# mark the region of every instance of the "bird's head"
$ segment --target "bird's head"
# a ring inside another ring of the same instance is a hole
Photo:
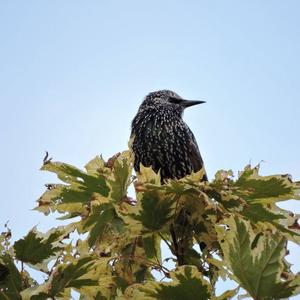
[[[141,106],[141,108],[145,108],[150,106],[153,107],[165,107],[174,108],[174,110],[178,111],[181,113],[183,112],[185,108],[195,105],[205,103],[205,101],[193,100],[188,100],[184,99],[176,93],[172,91],[168,90],[158,90],[160,91],[155,91],[148,94],[145,98]]]

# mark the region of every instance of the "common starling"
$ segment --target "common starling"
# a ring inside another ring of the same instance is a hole
[[[132,148],[135,156],[134,167],[138,172],[141,164],[147,167],[152,167],[155,172],[160,171],[162,183],[167,179],[179,179],[193,172],[196,172],[203,168],[203,161],[195,138],[192,132],[182,118],[185,108],[198,104],[205,103],[205,101],[197,101],[185,100],[173,91],[167,90],[159,90],[148,94],[140,106],[137,114],[132,122],[132,127],[131,136],[133,140]],[[205,174],[202,180],[206,181],[207,178]]]

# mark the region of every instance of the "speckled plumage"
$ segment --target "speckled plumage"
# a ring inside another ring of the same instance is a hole
[[[203,101],[188,101],[183,99],[177,94],[168,90],[163,90],[150,93],[147,95],[139,108],[138,112],[132,122],[132,130],[131,135],[134,137],[132,147],[135,157],[134,169],[139,172],[140,163],[147,167],[151,166],[156,173],[160,170],[162,181],[171,178],[181,178],[187,175],[200,170],[203,166],[203,161],[194,136],[192,132],[182,118],[183,112],[186,107],[197,104],[203,103]],[[204,176],[204,180],[208,179]]]

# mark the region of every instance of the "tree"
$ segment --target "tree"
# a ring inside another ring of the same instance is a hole
[[[113,157],[106,162],[98,156],[87,164],[84,171],[68,164],[45,159],[41,170],[54,172],[62,183],[47,184],[45,193],[39,198],[36,210],[47,215],[54,212],[60,213],[63,220],[71,220],[68,225],[57,227],[43,234],[34,228],[23,238],[11,244],[9,229],[2,233],[0,239],[0,299],[29,299],[33,300],[54,299],[70,299],[72,288],[80,293],[80,299],[147,299],[175,300],[216,299],[230,299],[239,293],[240,286],[253,299],[276,299],[285,298],[300,292],[300,274],[293,274],[286,259],[288,240],[300,244],[300,230],[296,215],[277,206],[277,202],[292,199],[299,199],[300,182],[295,182],[287,175],[259,176],[259,166],[252,168],[248,164],[235,180],[231,171],[218,171],[211,182],[201,182],[203,170],[179,180],[171,180],[162,185],[159,176],[149,168],[142,167],[136,179],[132,174],[132,155],[129,150]],[[219,278],[235,280],[239,287],[216,296],[215,284]],[[39,285],[29,274],[30,267],[38,270],[45,275],[45,282]],[[173,257],[163,259],[161,253],[162,242],[169,247]],[[128,187],[134,184],[136,199],[128,197]],[[165,264],[169,258],[178,264],[170,271]],[[152,274],[154,270],[159,271],[165,280],[159,280]],[[179,262],[184,257],[183,263]]]

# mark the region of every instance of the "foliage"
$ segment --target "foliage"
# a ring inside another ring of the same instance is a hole
[[[71,299],[71,290],[76,290],[82,300],[129,299],[193,300],[198,299],[230,299],[236,296],[241,288],[253,299],[276,299],[285,298],[300,293],[300,274],[293,274],[286,259],[288,241],[300,244],[300,229],[296,215],[277,206],[277,202],[293,199],[299,200],[300,183],[292,181],[289,175],[260,176],[258,167],[247,166],[235,180],[231,171],[219,171],[211,182],[202,182],[203,170],[180,180],[171,180],[162,184],[159,175],[141,165],[141,171],[135,178],[132,174],[132,159],[130,151],[125,151],[106,162],[98,156],[86,165],[84,171],[67,164],[45,160],[41,170],[54,172],[62,183],[47,184],[45,193],[39,198],[36,210],[47,215],[54,212],[61,214],[60,219],[70,220],[68,225],[57,227],[44,234],[34,228],[23,238],[11,244],[9,228],[0,235],[0,299],[22,299],[29,300],[58,299]],[[225,291],[222,295],[216,295],[215,284],[219,278],[234,280],[238,285],[237,289]],[[42,284],[38,284],[29,273],[32,267],[42,273],[45,279]],[[162,242],[169,247],[173,257],[163,259],[161,253]],[[127,195],[130,184],[134,185],[136,195],[135,200]],[[170,258],[176,263],[174,269],[169,270],[166,263]],[[160,272],[164,281],[153,275],[154,270]]]

